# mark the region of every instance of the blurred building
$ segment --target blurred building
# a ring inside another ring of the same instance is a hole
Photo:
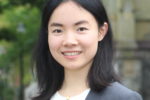
[[[150,12],[149,14],[150,8],[150,0],[103,0],[105,6],[108,12],[111,22],[113,28],[114,36],[116,51],[116,62],[115,66],[119,68],[119,72],[122,78],[122,82],[128,87],[141,93],[144,99],[145,100],[150,100],[150,50]]]
[[[36,82],[30,82],[32,83],[28,85],[30,86],[26,87],[24,94],[25,92],[24,96],[25,94],[24,100],[32,100],[32,98],[38,95],[38,86]]]

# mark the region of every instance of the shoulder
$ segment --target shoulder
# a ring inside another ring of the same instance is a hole
[[[92,97],[93,96],[97,98],[94,100],[142,100],[141,96],[136,92],[131,90],[127,88],[121,84],[117,82],[113,82],[115,83],[110,84],[110,86],[109,86],[101,92],[99,93],[95,93],[91,91],[89,94],[89,97],[88,98]],[[90,99],[86,99],[89,100],[90,100]]]
[[[109,85],[106,89],[106,90],[103,91],[105,95],[109,95],[115,98],[122,98],[124,100],[142,100],[140,95],[136,92],[129,89],[121,84],[117,82],[112,83],[110,86]]]

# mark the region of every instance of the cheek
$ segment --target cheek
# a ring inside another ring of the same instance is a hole
[[[81,39],[79,40],[82,40],[82,45],[83,43],[85,47],[90,47],[88,48],[93,47],[97,46],[95,47],[97,47],[98,43],[98,35],[96,33],[92,33],[94,34],[86,35]]]
[[[61,40],[59,39],[57,39],[53,37],[49,37],[48,40],[49,48],[51,53],[57,50],[57,48],[58,50],[61,44]]]
[[[84,41],[82,43],[82,48],[85,52],[84,53],[86,59],[91,58],[89,59],[94,58],[95,55],[97,51],[98,45],[98,40],[94,38],[92,40],[92,37],[89,39],[85,37]]]
[[[98,35],[96,31],[96,33],[92,32],[94,33],[87,36],[85,36],[83,41],[84,45],[85,48],[83,48],[87,51],[85,52],[93,55],[95,55],[96,51],[97,53],[98,43]]]

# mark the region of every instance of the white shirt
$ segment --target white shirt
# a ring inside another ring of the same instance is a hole
[[[86,90],[80,94],[75,96],[71,97],[68,98],[63,96],[57,92],[54,94],[50,100],[85,100],[90,90],[91,89],[88,89]]]

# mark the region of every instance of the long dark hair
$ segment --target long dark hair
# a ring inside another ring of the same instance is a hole
[[[102,90],[112,82],[117,81],[117,78],[115,74],[113,66],[112,67],[113,51],[112,32],[110,24],[104,7],[101,1],[102,0],[49,0],[46,4],[44,9],[43,10],[41,26],[41,31],[40,29],[39,37],[35,51],[34,57],[34,61],[36,69],[36,73],[38,81],[39,87],[39,95],[36,97],[32,99],[35,100],[49,100],[55,92],[61,88],[64,78],[64,70],[62,66],[58,63],[56,61],[52,56],[49,50],[48,43],[48,23],[51,16],[56,7],[57,7],[63,2],[71,1],[82,7],[91,13],[95,18],[100,28],[106,21],[108,23],[109,27],[108,26],[108,31],[106,35],[103,40],[98,43],[98,48],[97,53],[94,59],[94,61],[89,72],[87,77],[89,86],[90,87],[92,91],[99,92]]]

